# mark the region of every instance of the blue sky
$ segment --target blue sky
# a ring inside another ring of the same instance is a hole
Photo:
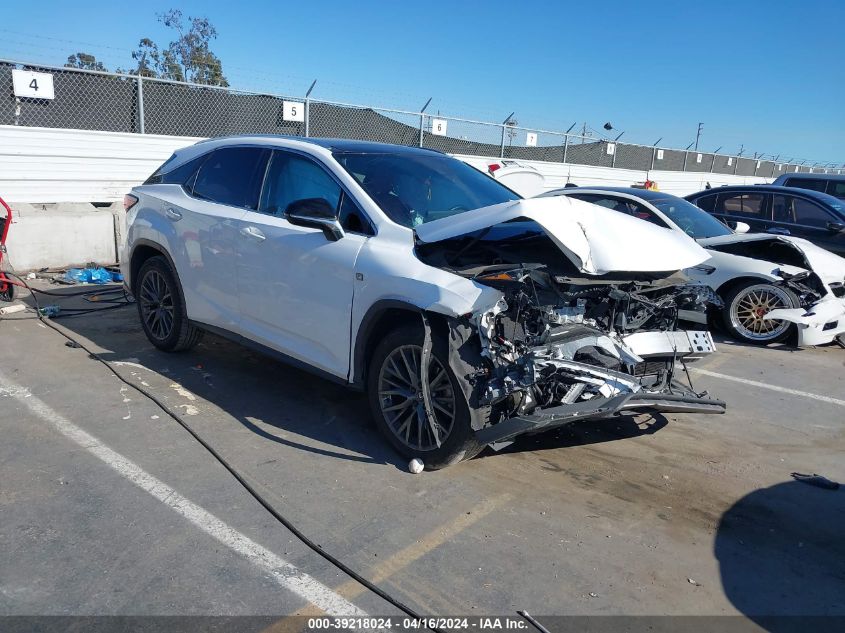
[[[210,18],[220,32],[214,46],[232,86],[298,95],[317,77],[315,96],[351,102],[416,109],[433,96],[430,111],[499,122],[514,110],[520,124],[564,130],[576,121],[600,130],[606,120],[625,133],[622,140],[650,144],[663,136],[662,146],[686,147],[694,139],[697,122],[704,122],[701,149],[756,152],[820,161],[845,162],[845,3],[840,0],[651,2],[462,2],[310,1],[306,2],[234,1],[64,2],[42,0],[26,3],[6,3],[0,25],[0,57],[60,64],[77,49],[94,54],[111,68],[131,65],[129,53],[144,35],[165,43],[168,35],[155,16],[171,7]]]

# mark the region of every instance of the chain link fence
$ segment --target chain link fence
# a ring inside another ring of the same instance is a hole
[[[266,94],[140,77],[132,75],[80,70],[0,60],[0,124],[180,136],[209,137],[242,134],[271,134],[352,139],[418,146],[455,154],[564,163],[636,170],[660,170],[775,177],[788,172],[845,174],[845,165],[808,165],[721,154],[638,145],[521,126],[509,119],[500,124],[442,115],[339,103],[290,95]],[[42,72],[52,75],[54,99],[14,96],[13,70]]]

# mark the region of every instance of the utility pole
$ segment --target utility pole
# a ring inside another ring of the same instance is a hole
[[[695,151],[697,151],[699,146],[699,141],[703,125],[703,123],[699,122],[696,136],[695,147]]]
[[[581,142],[581,144],[584,144],[584,142],[586,135],[586,130],[587,126],[585,121],[582,127]]]

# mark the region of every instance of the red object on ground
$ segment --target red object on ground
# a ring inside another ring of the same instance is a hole
[[[0,218],[0,300],[11,301],[13,294],[13,285],[11,281],[2,271],[2,262],[6,249],[5,244],[6,240],[12,220],[12,210],[4,200],[0,197],[0,205],[6,210],[6,218]]]

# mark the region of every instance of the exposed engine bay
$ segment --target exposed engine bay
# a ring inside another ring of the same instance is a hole
[[[799,347],[826,344],[836,339],[845,340],[845,259],[799,238],[761,234],[723,236],[701,240],[701,244],[711,251],[747,258],[749,271],[755,267],[760,273],[774,277],[773,283],[787,289],[796,299],[794,306],[777,308],[764,315],[764,319],[782,320],[794,323],[797,329],[797,342]]]
[[[596,276],[581,274],[542,233],[517,234],[511,239],[484,241],[484,231],[473,236],[463,236],[431,245],[418,245],[417,254],[422,260],[502,292],[499,301],[488,309],[468,316],[465,321],[479,341],[483,365],[471,378],[478,406],[490,407],[489,428],[478,435],[490,442],[502,441],[522,433],[542,430],[576,419],[605,417],[624,410],[638,409],[724,413],[724,404],[681,383],[686,363],[715,350],[712,338],[707,331],[686,332],[677,330],[679,310],[702,312],[722,302],[707,285],[692,283],[681,273],[618,273]]]

